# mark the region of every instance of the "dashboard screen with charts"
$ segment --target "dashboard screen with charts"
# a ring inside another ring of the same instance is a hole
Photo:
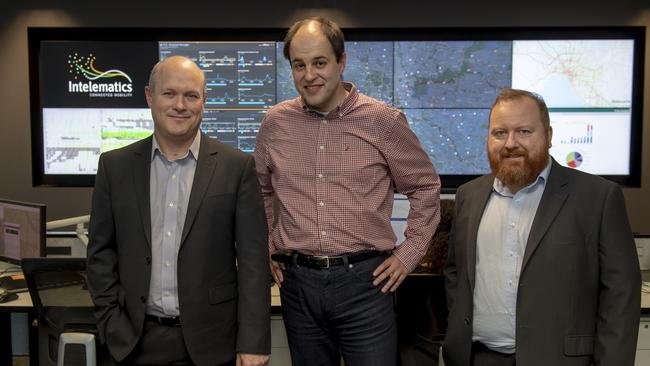
[[[444,188],[453,191],[458,185],[490,171],[485,147],[490,107],[500,90],[509,87],[532,91],[542,96],[547,104],[554,133],[551,154],[561,165],[603,176],[625,185],[636,186],[640,184],[642,81],[645,31],[643,27],[601,27],[597,28],[483,28],[345,29],[347,62],[343,78],[355,84],[361,92],[401,110],[440,174]],[[151,68],[158,61],[176,54],[193,59],[205,73],[207,83],[205,109],[201,129],[207,135],[248,153],[255,150],[255,138],[266,111],[274,105],[298,96],[293,84],[290,65],[283,55],[285,29],[198,30],[182,29],[147,29],[134,39],[130,29],[31,28],[29,34],[32,95],[32,120],[34,185],[92,186],[100,153],[124,146],[151,135],[154,124],[143,93]]]

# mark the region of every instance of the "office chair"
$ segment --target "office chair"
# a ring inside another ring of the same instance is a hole
[[[446,319],[447,315],[446,302],[444,287],[444,278],[440,276],[411,276],[407,277],[397,290],[396,299],[396,309],[398,330],[400,361],[400,366],[439,365],[440,350],[444,337],[447,325]]]
[[[97,365],[96,328],[93,313],[93,304],[86,286],[86,258],[28,258],[22,260],[22,266],[33,304],[38,314],[39,342],[39,364],[43,365],[72,366],[82,365],[93,366]]]
[[[447,256],[448,241],[454,212],[454,201],[444,199],[440,201],[441,219],[436,232],[432,239],[426,254],[412,276],[408,276],[397,291],[396,296],[396,306],[399,336],[400,360],[400,366],[437,365],[443,365],[440,348],[444,340],[447,324],[448,310],[446,304],[446,295],[444,279],[442,272]]]

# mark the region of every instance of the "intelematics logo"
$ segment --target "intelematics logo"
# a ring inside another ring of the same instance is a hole
[[[106,71],[100,71],[95,66],[96,56],[91,53],[85,56],[76,53],[68,55],[68,64],[69,70],[72,80],[68,80],[68,91],[71,93],[87,93],[89,97],[131,97],[133,89],[132,80],[130,76],[123,71],[116,69],[110,69]]]

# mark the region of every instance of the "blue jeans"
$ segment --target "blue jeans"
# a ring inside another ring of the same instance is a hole
[[[282,309],[292,360],[293,366],[339,366],[341,354],[347,366],[395,366],[397,362],[397,331],[392,293],[381,293],[382,285],[374,286],[372,272],[385,258],[381,256],[348,265],[343,265],[322,269],[315,269],[289,264],[284,273],[284,281],[281,288]]]

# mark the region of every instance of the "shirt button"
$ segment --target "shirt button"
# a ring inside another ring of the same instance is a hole
[[[322,201],[317,204],[322,207],[323,205],[324,207],[324,201],[323,203]]]
[[[510,224],[510,225],[513,229],[516,225],[514,222]]]
[[[324,231],[322,231],[321,234],[322,236],[326,236],[327,233]]]
[[[324,124],[327,124],[328,123],[327,120],[322,120],[323,125]]]
[[[174,202],[170,202],[169,205],[169,207],[174,207]]]
[[[166,235],[169,237],[170,235],[171,237],[171,231],[167,231]]]
[[[171,178],[174,180],[176,177],[176,176],[174,173]]]
[[[170,294],[170,292],[169,291],[165,291],[162,293],[166,296],[169,296]]]
[[[318,178],[321,179],[323,178],[323,174],[318,174]]]
[[[320,146],[319,147],[320,150],[324,150],[325,147],[322,145]]]
[[[170,267],[171,263],[168,261],[166,261],[165,264],[166,267]]]

